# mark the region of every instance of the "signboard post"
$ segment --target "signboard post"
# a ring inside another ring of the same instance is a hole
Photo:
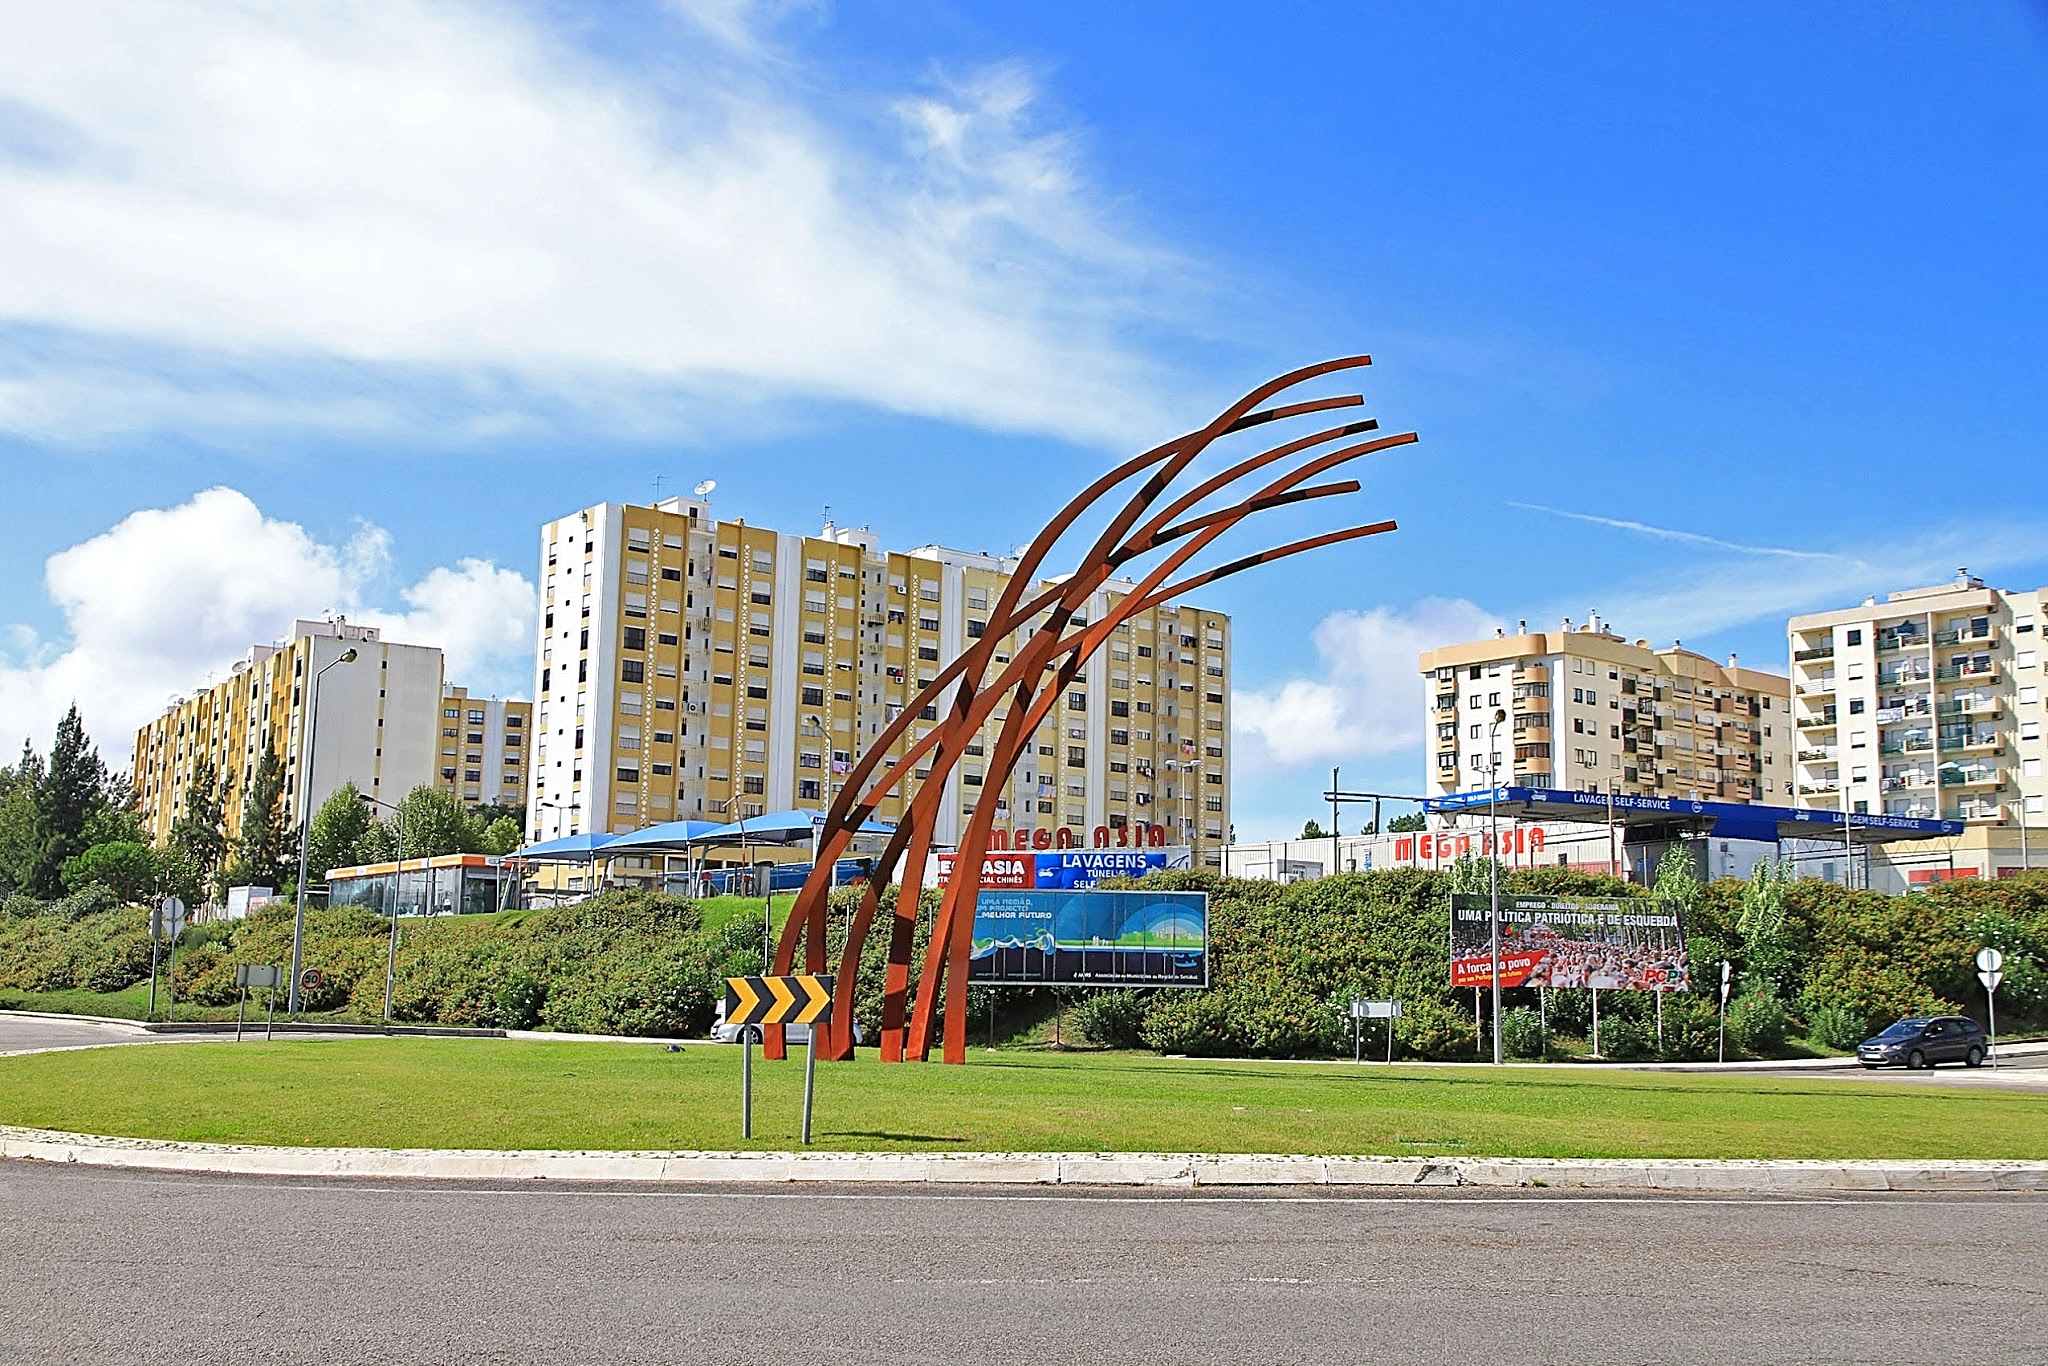
[[[268,1017],[266,1023],[266,1040],[271,1039],[274,1020],[276,989],[283,980],[281,967],[273,965],[240,964],[236,969],[236,983],[240,991],[237,1016],[236,1041],[241,1041],[244,1010],[249,989],[254,986],[271,988]]]
[[[1722,964],[1719,998],[1719,1038],[1718,1061],[1725,1062],[1726,1014],[1730,994],[1732,971],[1732,965],[1725,960]]]
[[[831,1022],[834,978],[831,974],[741,977],[728,978],[724,1017],[729,1025],[739,1026],[743,1053],[742,1138],[752,1138],[752,1031],[748,1026],[795,1023],[811,1026],[807,1037],[805,1080],[801,1135],[804,1145],[811,1141],[818,1025]]]
[[[175,896],[167,896],[150,911],[150,933],[152,952],[150,993],[147,1018],[155,1018],[158,953],[160,942],[168,938],[172,947],[172,973],[175,968],[175,942],[184,927],[187,910],[185,903]],[[167,1011],[174,991],[173,983],[166,981]]]
[[[1978,975],[1986,990],[1987,998],[1988,1039],[1991,1061],[1994,1068],[1998,1066],[1996,1049],[1995,993],[2002,980],[2003,953],[1996,948],[1987,946],[1980,950],[1975,960],[1979,969]]]
[[[1391,1064],[1393,1057],[1394,1021],[1402,1015],[1401,1002],[1397,1000],[1370,1000],[1355,997],[1351,1002],[1351,1013],[1354,1023],[1354,1062],[1362,1062],[1362,1022],[1368,1019],[1382,1019],[1386,1020],[1387,1038],[1386,1061]]]

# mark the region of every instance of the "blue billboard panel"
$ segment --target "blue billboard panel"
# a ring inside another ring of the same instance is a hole
[[[1095,888],[1103,881],[1115,878],[1140,878],[1152,873],[1171,869],[1186,870],[1191,866],[1191,850],[1187,847],[1137,850],[1072,850],[1033,854],[1036,888],[1043,890],[1061,889],[1070,890]]]
[[[1207,986],[1207,894],[1196,892],[1065,890],[984,890],[978,893],[968,980],[982,984],[1037,985],[1092,985],[1113,987]]]

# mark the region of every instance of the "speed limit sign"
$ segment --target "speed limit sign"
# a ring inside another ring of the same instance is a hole
[[[324,973],[315,967],[303,970],[300,977],[300,986],[302,991],[308,992],[320,989],[324,984]]]

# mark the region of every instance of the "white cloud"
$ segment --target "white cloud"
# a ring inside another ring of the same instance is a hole
[[[253,644],[275,640],[297,619],[335,610],[384,629],[387,639],[443,647],[450,681],[509,691],[527,686],[533,638],[534,588],[521,575],[469,558],[452,568],[437,568],[397,594],[410,610],[380,611],[376,598],[389,574],[389,536],[367,524],[341,546],[322,544],[297,524],[268,518],[239,491],[215,487],[176,507],[137,511],[106,532],[51,556],[44,567],[47,592],[65,616],[68,640],[46,642],[20,626],[9,627],[10,649],[0,660],[0,752],[11,757],[26,736],[45,747],[57,716],[75,700],[103,756],[116,766],[128,762],[135,729],[159,713],[172,695],[192,690],[225,673]]]
[[[766,51],[755,8],[725,0],[684,4],[690,24],[654,25],[632,71],[584,53],[510,5],[391,0],[265,5],[206,0],[70,0],[65,5],[0,7],[0,325],[0,427],[42,439],[171,421],[190,410],[166,389],[209,390],[208,422],[374,422],[390,387],[417,384],[454,403],[473,385],[495,421],[504,407],[665,408],[673,430],[740,403],[802,398],[850,401],[984,425],[1113,442],[1159,427],[1160,381],[1119,319],[1158,315],[1176,263],[1114,226],[1079,173],[1072,141],[1034,128],[1032,82],[1007,66],[835,121],[816,113],[818,77]],[[380,396],[357,406],[352,383]]]
[[[1418,748],[1425,737],[1424,688],[1417,666],[1422,651],[1487,635],[1501,623],[1494,616],[1467,600],[1425,599],[1406,612],[1383,608],[1335,613],[1321,620],[1312,635],[1319,662],[1318,676],[1288,679],[1273,689],[1238,691],[1233,699],[1234,725],[1241,764],[1286,766],[1317,760],[1364,760]]]

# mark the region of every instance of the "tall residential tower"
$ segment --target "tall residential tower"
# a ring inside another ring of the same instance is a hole
[[[828,526],[812,537],[715,519],[702,498],[670,498],[649,506],[600,503],[542,528],[541,610],[528,805],[528,832],[536,840],[589,830],[617,832],[684,817],[726,821],[783,808],[827,806],[852,765],[940,668],[979,637],[1016,561],[929,545],[906,552],[883,551],[870,532]],[[1221,614],[1176,604],[1143,613],[1098,654],[1034,736],[1032,753],[1004,787],[986,786],[983,757],[999,731],[1004,703],[949,779],[938,832],[941,842],[957,840],[963,817],[993,800],[999,824],[1020,829],[1066,824],[1086,838],[1093,826],[1162,824],[1215,857],[1229,830],[1229,620]],[[1090,599],[1089,616],[1101,615],[1130,586],[1113,584]],[[886,821],[901,815],[904,798],[891,795],[877,813]],[[995,656],[1007,664],[1017,641],[1008,639]]]

